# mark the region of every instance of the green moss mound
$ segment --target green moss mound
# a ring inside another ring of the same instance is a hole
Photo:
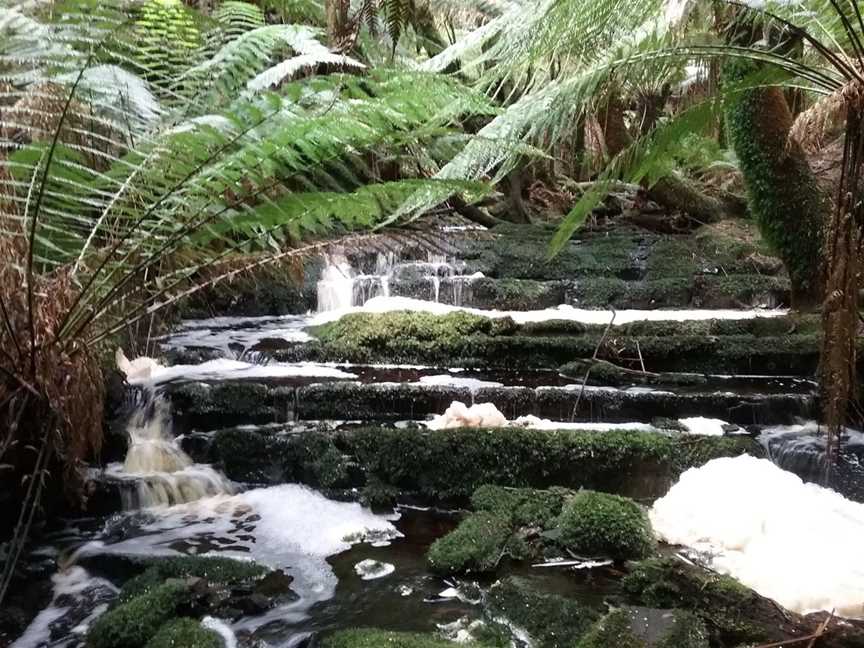
[[[178,556],[174,557],[149,559],[143,562],[147,567],[143,573],[125,583],[120,594],[120,601],[128,601],[161,585],[167,578],[186,578],[192,576],[203,578],[214,584],[232,584],[256,580],[264,576],[270,571],[266,568],[256,564],[223,557]]]
[[[188,590],[184,583],[176,581],[168,581],[108,611],[94,622],[87,636],[87,647],[92,648],[143,648],[164,624],[175,617],[188,596]]]
[[[762,598],[733,578],[698,568],[673,557],[648,559],[637,564],[621,583],[629,602],[659,608],[677,608],[691,611],[704,621],[714,643],[718,645],[734,645],[752,642],[780,641],[789,637],[780,631],[788,620],[776,604]]]
[[[437,573],[450,574],[468,571],[487,572],[495,569],[504,551],[512,532],[510,521],[506,516],[486,511],[481,511],[471,515],[461,522],[457,529],[446,536],[435,541],[429,550],[427,557],[430,568]]]
[[[454,642],[419,633],[393,632],[374,629],[351,629],[337,632],[324,639],[322,643],[322,648],[453,648]],[[476,648],[484,648],[487,644],[472,642],[464,645],[472,646]]]
[[[503,617],[517,627],[523,629],[530,635],[533,644],[539,648],[557,648],[563,646],[575,646],[579,639],[599,617],[599,613],[571,599],[556,595],[537,592],[520,579],[512,577],[495,584],[489,591],[487,600],[490,610],[495,617]]]
[[[553,488],[549,490],[540,490],[525,488],[514,488],[490,485],[486,484],[477,489],[472,496],[471,503],[475,510],[492,512],[510,519],[513,525],[518,526],[546,527],[560,514],[564,500],[573,493],[563,488]]]
[[[223,641],[217,633],[201,626],[200,622],[187,618],[179,618],[165,624],[147,644],[145,648],[223,648]]]
[[[619,560],[645,558],[656,548],[648,516],[639,505],[630,499],[598,492],[586,491],[579,493],[565,504],[557,522],[557,528],[560,533],[559,542],[566,547],[579,555],[596,556],[607,556]]]

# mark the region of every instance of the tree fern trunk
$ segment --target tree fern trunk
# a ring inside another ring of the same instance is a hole
[[[864,164],[864,94],[851,93],[847,102],[848,106],[843,163],[836,204],[827,231],[826,259],[827,265],[826,297],[822,311],[823,336],[820,367],[820,382],[824,422],[828,427],[829,468],[832,455],[836,452],[843,427],[849,420],[850,406],[857,401],[857,356],[856,342],[858,326],[858,277],[864,207],[862,199]]]
[[[764,87],[742,91],[730,104],[726,111],[727,128],[731,143],[739,159],[748,192],[750,208],[764,238],[780,256],[791,276],[793,308],[812,309],[820,304],[823,287],[822,260],[823,224],[830,208],[828,200],[819,187],[802,148],[787,138],[794,119],[780,87]],[[741,80],[753,71],[752,64],[738,62],[727,66],[724,77],[728,81]]]
[[[331,48],[338,46],[340,38],[344,33],[348,20],[348,0],[325,0],[325,6],[327,26],[327,33],[328,43]]]

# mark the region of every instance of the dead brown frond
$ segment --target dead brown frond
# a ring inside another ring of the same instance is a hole
[[[850,106],[864,107],[864,90],[858,82],[854,80],[847,83],[841,88],[833,93],[822,98],[813,105],[799,114],[794,123],[789,133],[789,143],[797,142],[808,153],[817,153],[828,143],[832,142],[843,133],[847,119]]]

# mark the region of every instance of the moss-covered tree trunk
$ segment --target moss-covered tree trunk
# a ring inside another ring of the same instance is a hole
[[[783,260],[791,279],[793,307],[806,310],[816,308],[821,302],[823,287],[822,251],[824,223],[829,212],[829,202],[819,186],[801,147],[788,137],[794,119],[780,87],[764,87],[741,91],[726,109],[726,121],[730,141],[739,159],[747,188],[751,210],[763,236]],[[738,62],[727,66],[725,80],[732,82],[742,79],[754,69],[751,64]]]

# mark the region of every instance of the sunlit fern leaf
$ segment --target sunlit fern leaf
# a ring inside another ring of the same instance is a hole
[[[212,14],[213,18],[218,22],[228,40],[232,40],[247,32],[265,25],[265,17],[263,11],[254,4],[237,0],[229,0],[220,4]]]
[[[282,61],[266,69],[249,81],[246,86],[247,91],[254,92],[270,89],[286,81],[291,81],[303,72],[308,72],[320,69],[328,73],[338,71],[351,71],[358,72],[365,69],[366,65],[348,56],[333,53],[316,39],[319,33],[310,29],[305,32],[300,32],[292,39],[291,48],[297,55]]]

